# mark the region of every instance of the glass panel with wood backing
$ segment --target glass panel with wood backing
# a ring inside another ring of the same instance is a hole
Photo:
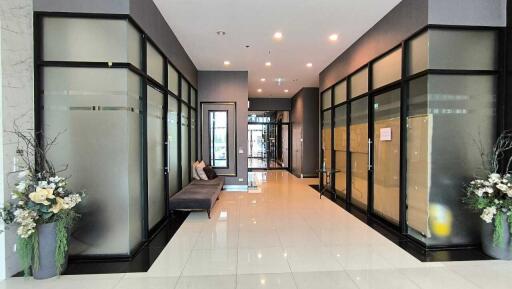
[[[346,193],[346,180],[347,174],[346,170],[347,166],[346,164],[347,146],[347,112],[346,105],[342,105],[335,109],[334,129],[334,140],[335,162],[335,168],[340,171],[335,173],[335,187],[336,193],[340,196],[345,197]]]
[[[363,208],[367,208],[368,192],[368,163],[369,159],[368,150],[368,99],[366,96],[365,98],[359,99],[351,103],[351,107],[350,142],[351,168],[351,202],[357,206]]]
[[[376,96],[374,102],[374,181],[373,189],[374,191],[374,202],[373,207],[376,214],[393,223],[398,224],[399,220],[399,211],[400,197],[399,198],[400,185],[400,90],[396,89]]]

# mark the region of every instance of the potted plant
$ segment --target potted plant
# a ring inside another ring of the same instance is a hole
[[[1,218],[5,223],[17,226],[17,250],[25,276],[32,274],[35,279],[45,279],[59,275],[66,268],[69,242],[69,234],[72,227],[79,215],[76,211],[76,205],[81,202],[84,195],[83,192],[74,193],[68,189],[68,178],[58,176],[51,162],[46,157],[48,151],[55,142],[57,137],[46,143],[45,148],[41,148],[38,144],[37,139],[34,134],[28,134],[16,129],[14,133],[18,139],[17,157],[22,162],[22,169],[17,171],[17,180],[9,201],[1,211]]]
[[[486,172],[484,177],[477,177],[466,186],[466,195],[463,201],[471,208],[480,213],[482,225],[482,248],[484,252],[490,256],[500,259],[511,260],[512,256],[512,175],[510,169],[512,162],[512,132],[504,132],[498,139],[489,157],[483,153],[481,154]]]

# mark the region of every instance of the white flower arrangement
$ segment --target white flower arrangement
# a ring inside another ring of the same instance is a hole
[[[26,275],[39,270],[38,225],[55,223],[56,233],[55,256],[56,272],[60,274],[66,262],[69,239],[69,234],[73,225],[79,216],[75,207],[83,200],[84,192],[72,192],[68,187],[68,178],[58,176],[52,162],[46,158],[47,153],[55,142],[58,136],[53,139],[44,139],[45,147],[38,145],[41,140],[35,133],[27,133],[19,130],[15,124],[15,129],[12,133],[16,135],[19,143],[16,153],[24,169],[16,172],[18,180],[15,185],[11,194],[11,200],[0,211],[0,218],[7,224],[16,225],[18,238],[17,249],[24,271]]]
[[[35,231],[36,224],[53,222],[59,218],[59,214],[67,214],[66,210],[71,210],[82,201],[83,193],[73,193],[67,189],[67,179],[59,176],[53,176],[49,173],[37,173],[35,176],[29,171],[24,170],[17,175],[21,178],[15,186],[14,192],[11,195],[11,203],[4,209],[3,214],[4,221],[8,224],[15,223],[18,227],[17,233],[22,238],[29,238]]]
[[[508,223],[512,229],[512,174],[511,176],[512,157],[505,158],[512,150],[512,132],[504,132],[497,140],[490,155],[486,158],[483,148],[481,148],[481,154],[484,167],[484,171],[488,172],[486,177],[482,178],[476,178],[465,187],[466,195],[463,201],[471,208],[480,213],[480,217],[485,223],[492,224],[494,229],[493,238],[495,246],[500,245],[504,242],[503,229],[504,223]]]

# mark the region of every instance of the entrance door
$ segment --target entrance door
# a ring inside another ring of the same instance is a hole
[[[286,169],[289,165],[289,124],[260,123],[250,123],[248,126],[248,169]]]
[[[248,167],[252,169],[266,169],[268,165],[267,159],[268,159],[267,155],[268,149],[268,143],[267,139],[268,129],[266,124],[248,124]]]
[[[368,97],[363,97],[363,98],[356,100],[351,103],[350,141],[351,176],[351,203],[360,208],[366,209],[368,205],[368,189],[369,185],[368,181],[369,169],[369,150],[370,144],[368,136]]]
[[[374,134],[373,138],[373,163],[373,213],[393,223],[398,225],[399,221],[400,193],[400,140],[401,136],[400,131],[400,89],[397,89],[374,96],[374,113],[373,130]]]

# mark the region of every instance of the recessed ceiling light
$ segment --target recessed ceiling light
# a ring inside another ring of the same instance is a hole
[[[225,66],[229,66],[231,64],[230,61],[226,60],[225,59],[224,64]]]
[[[309,68],[310,68],[314,65],[310,62],[305,65]]]
[[[261,78],[260,80],[261,82],[265,82],[267,80],[265,78]]]
[[[329,36],[329,40],[332,41],[337,41],[338,39],[338,34],[332,34]]]
[[[266,61],[265,66],[270,67],[272,65],[271,62],[267,62]]]
[[[261,93],[262,91],[262,89],[260,88],[256,90],[258,91],[256,92]]]
[[[281,32],[277,31],[279,32],[275,32],[273,36],[273,38],[277,40],[281,40],[283,36]]]
[[[226,32],[221,30],[220,30],[216,32],[217,35],[222,36],[226,35]]]
[[[287,93],[290,91],[287,89],[285,89],[284,92]]]

